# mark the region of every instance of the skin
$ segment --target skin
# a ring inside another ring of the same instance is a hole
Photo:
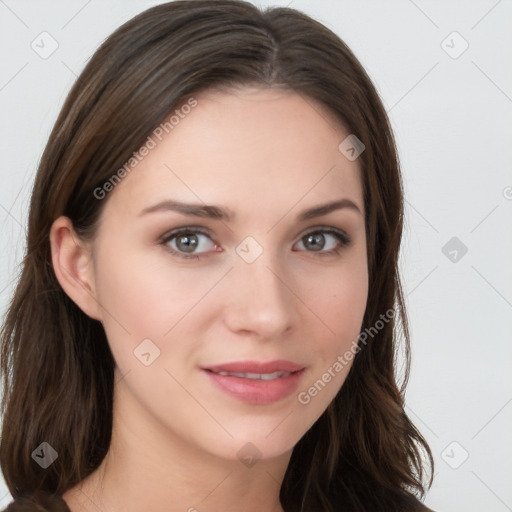
[[[50,235],[54,270],[63,288],[85,313],[102,322],[117,365],[114,398],[114,426],[110,450],[98,470],[63,495],[72,511],[219,511],[232,510],[282,512],[278,493],[294,446],[325,410],[340,388],[351,365],[347,364],[306,406],[298,402],[298,393],[311,387],[351,345],[360,331],[367,300],[368,286],[363,194],[359,163],[349,161],[337,148],[348,132],[319,104],[294,92],[274,89],[243,88],[227,92],[211,90],[195,96],[199,104],[108,194],[97,234],[90,243],[79,239],[65,216],[55,220]],[[269,361],[279,359],[294,361],[306,367],[297,391],[273,404],[246,404],[213,386],[200,367],[241,360]],[[187,216],[170,210],[138,215],[147,207],[170,198],[178,201],[223,206],[235,215],[232,221]],[[169,246],[179,251],[177,240],[161,243],[162,236],[185,225],[206,228],[211,236],[198,235],[200,259],[183,259],[167,250]],[[344,208],[304,221],[296,220],[302,210],[344,198],[349,199],[360,209]],[[322,231],[312,250],[305,235],[329,226],[345,232],[352,241],[336,253],[325,254],[340,244],[334,236]],[[160,355],[147,367],[133,353],[143,339],[149,339],[160,349]],[[253,263],[247,263],[235,250],[250,235],[264,251]],[[236,454],[248,441],[257,447],[256,463],[248,468]]]

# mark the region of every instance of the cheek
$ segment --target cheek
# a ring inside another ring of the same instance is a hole
[[[368,294],[368,275],[366,267],[366,258],[358,252],[349,258],[337,268],[328,269],[322,272],[316,272],[315,277],[301,278],[301,296],[305,299],[304,301],[317,316],[317,321],[319,325],[318,333],[323,333],[322,337],[325,342],[324,346],[334,348],[344,346],[349,338],[356,337],[360,330],[366,307]]]
[[[143,371],[144,365],[136,358],[140,346],[140,355],[150,351],[152,360],[158,361],[161,354],[163,334],[173,326],[173,312],[168,309],[168,303],[180,304],[177,288],[169,289],[158,271],[131,249],[119,250],[114,254],[111,248],[123,246],[112,241],[98,253],[96,267],[96,294],[103,313],[102,323],[114,358],[122,374],[132,370]],[[117,254],[124,254],[119,258]]]
[[[135,332],[147,336],[152,335],[161,337],[185,315],[186,315],[208,290],[215,276],[194,279],[190,279],[190,274],[175,265],[167,264],[165,259],[157,251],[137,252],[132,249],[125,251],[125,257],[117,259],[104,252],[97,268],[97,294],[98,300],[105,311],[105,323],[110,324],[116,319],[128,332]]]
[[[179,343],[185,338],[183,329],[189,326],[189,313],[208,289],[208,282],[193,286],[182,270],[172,267],[160,258],[154,257],[148,252],[144,255],[132,249],[125,251],[126,256],[118,260],[105,249],[98,259],[97,278],[97,296],[103,311],[103,324],[109,345],[121,375],[126,376],[121,380],[128,386],[131,395],[137,396],[140,403],[155,406],[168,402],[170,393],[179,396],[180,388],[164,370],[170,369],[175,373],[172,363],[187,361],[187,350],[191,349],[191,343]]]
[[[142,366],[136,355],[150,352],[151,369],[158,371],[168,367],[183,373],[193,351],[200,342],[202,330],[198,326],[211,312],[214,306],[205,298],[224,272],[198,269],[193,273],[167,260],[165,256],[156,251],[125,250],[126,256],[119,260],[105,248],[98,260],[97,277],[97,296],[103,310],[103,324],[114,358],[122,373],[133,370],[144,372],[147,368]],[[164,373],[164,380],[170,378]]]
[[[361,329],[368,296],[368,276],[366,266],[366,258],[360,253],[344,262],[335,272],[317,274],[316,278],[304,283],[303,293],[308,290],[308,305],[316,315],[308,315],[309,319],[307,329],[314,341],[311,346],[311,357],[312,365],[298,396],[299,403],[307,407],[308,411],[315,410],[317,415],[321,414],[339,391],[350,369],[358,351],[357,342]]]

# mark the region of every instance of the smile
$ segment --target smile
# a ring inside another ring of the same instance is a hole
[[[229,396],[250,405],[265,405],[274,403],[284,399],[296,391],[299,385],[305,370],[304,366],[293,362],[280,360],[280,361],[263,362],[249,361],[229,363],[202,368],[203,372],[208,376],[210,382],[218,389]]]
[[[258,374],[260,373],[246,373],[224,372],[213,372],[218,375],[225,376],[231,376],[243,378],[248,379],[269,380],[273,380],[278,378],[287,377],[291,374],[288,372],[281,372],[277,371],[279,372],[267,373]]]

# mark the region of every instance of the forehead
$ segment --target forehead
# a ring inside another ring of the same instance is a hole
[[[349,197],[357,203],[363,211],[360,169],[357,161],[350,161],[339,151],[338,146],[349,133],[327,108],[312,99],[288,90],[245,88],[228,91],[206,91],[194,96],[193,108],[174,110],[173,123],[159,131],[159,137],[152,136],[155,145],[128,174],[111,194],[108,209],[121,208],[125,214],[134,214],[150,203],[170,198],[182,201],[204,202],[208,204],[223,204],[235,211],[266,206],[269,218],[301,201],[303,207],[325,201]]]

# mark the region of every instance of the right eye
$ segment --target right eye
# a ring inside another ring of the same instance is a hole
[[[199,259],[199,255],[209,252],[213,249],[213,252],[219,252],[214,249],[219,247],[212,241],[208,233],[196,228],[187,227],[178,229],[170,232],[162,238],[162,242],[170,251],[175,256],[187,259]]]

